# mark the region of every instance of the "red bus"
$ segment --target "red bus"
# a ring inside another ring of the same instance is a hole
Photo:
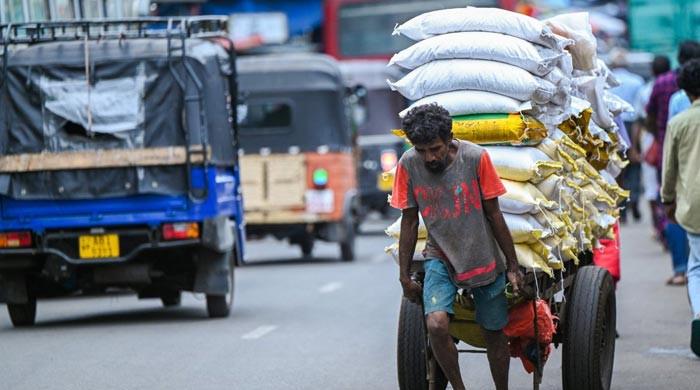
[[[467,3],[474,6],[489,7],[498,7],[511,10],[515,8],[518,0],[474,0],[470,1],[460,0],[325,0],[324,5],[324,20],[323,39],[326,53],[340,60],[363,59],[378,59],[387,60],[394,54],[410,45],[410,41],[403,37],[392,36],[391,34],[395,25],[406,21],[413,17],[426,12],[439,9],[464,7]]]

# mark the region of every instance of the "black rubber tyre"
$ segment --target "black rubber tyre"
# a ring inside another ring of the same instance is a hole
[[[356,236],[354,228],[352,221],[345,221],[345,229],[346,233],[344,239],[340,242],[341,260],[345,262],[355,261],[355,241]]]
[[[181,292],[177,291],[175,292],[171,292],[161,295],[160,299],[164,307],[173,307],[180,306],[181,304]]]
[[[232,250],[221,255],[226,256],[229,262],[229,276],[230,288],[228,294],[224,295],[206,295],[207,310],[209,318],[224,318],[229,316],[233,304],[235,285],[235,265],[233,259],[233,255]]]
[[[404,298],[402,300],[399,318],[397,348],[397,361],[399,388],[403,390],[428,390],[429,386],[427,375],[427,368],[426,333],[422,310],[420,306]],[[444,390],[447,386],[448,382],[440,367],[436,364],[436,390]]]
[[[14,327],[26,327],[35,325],[37,302],[35,297],[29,297],[29,302],[21,304],[7,304],[9,315],[12,323]]]
[[[608,271],[596,266],[585,266],[578,270],[566,304],[564,326],[564,336],[562,362],[563,390],[609,390],[611,386],[614,358],[616,336],[616,307],[614,283],[612,278]]]
[[[302,254],[303,258],[308,258],[312,256],[312,254],[314,247],[315,242],[313,237],[309,236],[304,238],[303,238],[299,244]]]

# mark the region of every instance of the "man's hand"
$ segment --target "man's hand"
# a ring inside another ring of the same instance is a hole
[[[676,203],[675,201],[671,203],[664,203],[663,205],[664,211],[668,219],[675,224],[676,222],[677,224],[675,217],[676,207]]]
[[[403,295],[413,303],[420,303],[420,299],[422,299],[422,289],[421,285],[412,279],[408,278],[409,279],[402,279],[401,283],[403,290]]]
[[[523,285],[524,281],[523,280],[524,276],[522,272],[519,268],[516,267],[509,270],[506,275],[508,280],[511,284],[514,295],[519,295],[523,289]]]

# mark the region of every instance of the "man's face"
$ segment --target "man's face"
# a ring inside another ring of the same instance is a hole
[[[448,164],[449,158],[449,146],[452,139],[445,141],[438,137],[430,143],[422,144],[415,144],[414,147],[419,156],[423,159],[426,169],[433,173],[439,173],[445,170]]]

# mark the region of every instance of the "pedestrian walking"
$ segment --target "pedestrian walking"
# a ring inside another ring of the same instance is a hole
[[[401,230],[399,244],[400,280],[405,297],[415,302],[422,299],[429,337],[436,358],[447,378],[455,390],[465,389],[458,363],[458,352],[448,329],[458,288],[471,290],[476,305],[476,321],[480,324],[487,346],[487,355],[496,390],[508,389],[509,351],[507,338],[502,330],[508,322],[508,311],[505,293],[506,280],[510,282],[515,293],[519,291],[523,277],[519,267],[512,238],[499,207],[498,198],[506,192],[486,150],[472,143],[453,139],[452,120],[447,110],[436,104],[418,106],[407,113],[402,123],[406,136],[414,146],[402,156],[397,167],[391,205],[402,210]],[[422,287],[410,278],[410,267],[418,236],[419,212],[429,232],[424,257],[425,280]]]
[[[649,123],[650,128],[654,128],[656,148],[658,155],[653,161],[659,168],[663,157],[665,134],[669,116],[669,105],[672,95],[678,91],[677,79],[679,70],[673,70],[659,77],[656,81],[647,108],[648,119],[655,123]],[[686,281],[687,260],[688,256],[688,242],[686,233],[681,225],[675,223],[671,220],[664,220],[663,225],[664,237],[671,254],[674,273],[672,277],[667,280],[668,285],[684,285]],[[680,46],[678,60],[681,65],[695,58],[700,58],[700,43],[693,41],[685,41]]]
[[[693,317],[691,328],[691,350],[700,357],[700,196],[700,176],[698,172],[700,168],[700,58],[687,62],[682,68],[678,77],[678,84],[685,92],[692,103],[691,107],[671,120],[665,136],[661,197],[669,219],[679,224],[686,230],[690,251],[687,268],[688,290]]]
[[[640,130],[637,134],[638,139],[635,141],[639,145],[641,161],[641,182],[643,189],[643,197],[647,202],[650,211],[652,228],[654,229],[656,239],[664,243],[662,223],[663,217],[663,211],[658,201],[659,192],[658,171],[655,165],[647,161],[647,156],[654,156],[656,155],[652,148],[655,139],[653,133],[647,128],[646,121],[647,118],[646,109],[656,78],[670,70],[671,66],[669,58],[664,55],[657,55],[653,60],[651,65],[653,77],[639,92],[634,106],[639,115],[637,122]]]

